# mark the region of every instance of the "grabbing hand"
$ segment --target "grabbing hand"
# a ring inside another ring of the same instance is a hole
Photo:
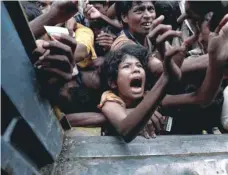
[[[101,32],[96,39],[96,42],[101,46],[105,49],[103,50],[110,50],[111,47],[114,41],[114,36],[110,34],[103,32]]]
[[[61,80],[68,81],[72,79],[73,67],[75,66],[75,62],[73,56],[73,54],[76,48],[76,44],[75,39],[67,35],[61,34],[63,35],[55,36],[51,36],[56,40],[52,41],[38,41],[37,43],[38,47],[34,52],[34,54],[39,55],[40,53],[39,59],[40,60],[36,61],[35,66],[37,70],[47,74],[48,76],[53,77],[57,77],[61,79]]]
[[[93,5],[87,4],[84,10],[84,14],[86,18],[90,20],[95,19],[99,19],[101,16],[101,14]]]
[[[211,33],[209,37],[208,50],[209,56],[213,62],[213,64],[219,65],[217,66],[220,67],[226,64],[228,60],[228,50],[227,52],[228,46],[228,14],[224,16],[219,25],[216,29],[214,33]]]
[[[54,1],[51,6],[50,9],[50,14],[52,19],[53,19],[55,24],[62,23],[66,22],[67,20],[77,13],[78,9],[78,1],[73,0],[69,1],[68,0],[66,1]]]
[[[148,139],[150,138],[154,138],[156,137],[156,133],[160,133],[160,132],[162,129],[162,127],[164,123],[165,117],[163,116],[156,110],[153,114],[151,118],[148,122],[146,126],[145,126],[143,130],[140,131],[139,135],[140,135]]]
[[[177,80],[178,82],[181,78],[182,74],[180,69],[182,65],[183,61],[184,58],[188,49],[192,44],[198,40],[199,34],[198,29],[195,33],[195,34],[185,40],[181,46],[175,47],[170,46],[170,43],[169,45],[168,40],[173,38],[174,37],[181,37],[181,32],[170,30],[166,30],[166,31],[159,35],[156,39],[156,47],[161,57],[162,62],[163,60],[164,73],[166,76],[175,81]]]

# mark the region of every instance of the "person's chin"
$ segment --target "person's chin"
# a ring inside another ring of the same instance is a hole
[[[140,34],[145,36],[148,35],[150,30],[144,29],[143,28],[140,32]]]
[[[143,91],[139,92],[132,92],[131,95],[133,98],[134,99],[138,99],[143,97],[144,93]]]

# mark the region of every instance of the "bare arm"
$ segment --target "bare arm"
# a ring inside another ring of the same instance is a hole
[[[101,113],[89,112],[87,113],[79,113],[67,114],[66,116],[69,121],[71,125],[71,126],[75,127],[84,126],[102,126],[106,121],[107,123],[107,121],[103,114]]]
[[[208,45],[209,61],[209,65],[206,74],[205,78],[200,88],[194,93],[175,96],[169,96],[165,97],[162,103],[164,106],[168,106],[174,104],[170,101],[174,101],[175,106],[176,105],[187,104],[192,104],[209,105],[217,94],[220,85],[223,78],[223,75],[225,71],[224,65],[227,64],[228,58],[228,54],[227,50],[228,46],[228,15],[226,15],[220,23],[220,24],[216,30],[216,32],[210,35],[209,43]]]
[[[79,113],[67,114],[66,116],[69,121],[71,125],[71,126],[75,127],[88,126],[100,126],[104,125],[107,121],[106,117],[101,113],[90,112],[86,112],[84,113]],[[131,113],[134,109],[127,109],[126,112],[127,114]]]
[[[56,24],[57,24],[52,18],[51,12],[49,13],[45,13],[31,21],[29,24],[30,28],[33,33],[36,39],[37,38],[38,38],[45,33],[44,25],[48,25],[53,26]]]
[[[128,114],[127,113],[125,109],[119,104],[114,102],[106,102],[102,109],[102,111],[104,114],[113,125],[116,129],[123,137],[126,142],[129,142],[135,138],[140,131],[146,124],[150,118],[152,113],[156,110],[157,106],[163,98],[165,95],[165,90],[168,83],[168,78],[167,80],[166,76],[162,75],[157,82],[150,92],[146,95],[142,101],[133,111]]]
[[[200,88],[195,92],[186,94],[174,95],[168,95],[163,99],[162,104],[163,107],[174,106],[190,104],[197,104],[205,106],[210,104],[216,95],[222,81],[223,75],[223,70],[213,61],[216,59],[212,58],[209,58],[211,59],[206,74],[205,78]]]
[[[84,13],[87,19],[101,19],[105,21],[109,24],[117,28],[122,29],[122,25],[120,24],[118,20],[114,19],[111,19],[105,15],[99,12],[93,5],[87,4],[87,6],[85,8]]]
[[[115,4],[116,3],[112,4],[109,8],[107,12],[107,16],[112,19],[116,17],[115,8]]]
[[[50,25],[52,26],[58,24],[58,23],[62,23],[66,21],[71,17],[77,12],[77,1],[55,1],[51,6],[51,7],[47,12],[36,18],[29,23],[29,25],[35,37],[38,38],[45,33],[44,25]]]
[[[122,25],[120,23],[117,19],[111,19],[108,17],[102,14],[101,14],[100,18],[107,22],[109,24],[119,29],[122,29]]]
[[[193,59],[185,59],[182,65],[181,69],[183,78],[184,78],[185,74],[191,73],[197,71],[206,71],[207,68],[209,63],[209,59],[208,55],[203,55]],[[150,71],[155,75],[158,77],[162,74],[163,70],[162,62],[158,59],[154,57],[150,57],[149,60],[148,66]]]

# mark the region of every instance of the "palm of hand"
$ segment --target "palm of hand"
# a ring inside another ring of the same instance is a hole
[[[228,46],[228,23],[223,27],[218,34],[214,33],[211,33],[208,45],[208,52],[210,57],[214,58],[213,60],[217,62],[219,66],[221,66],[226,63],[227,63],[228,59],[228,50],[227,52]]]
[[[96,19],[100,17],[101,15],[101,14],[97,9],[93,7],[93,8],[90,14],[89,13],[90,19]]]
[[[181,79],[182,75],[181,67],[182,65],[185,54],[185,49],[180,47],[175,48],[170,46],[166,46],[165,49],[165,53],[163,57],[164,59],[163,58],[164,73],[171,79],[175,81],[179,81]]]

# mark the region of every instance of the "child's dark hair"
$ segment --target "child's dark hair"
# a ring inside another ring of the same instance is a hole
[[[103,90],[110,90],[111,88],[109,84],[110,82],[118,80],[117,79],[118,71],[118,67],[121,62],[123,62],[127,55],[133,56],[137,58],[139,60],[143,67],[146,73],[147,71],[147,65],[148,61],[149,53],[146,48],[145,48],[142,46],[133,44],[131,45],[127,45],[118,50],[114,51],[111,51],[105,56],[103,65],[101,67],[101,83]]]

